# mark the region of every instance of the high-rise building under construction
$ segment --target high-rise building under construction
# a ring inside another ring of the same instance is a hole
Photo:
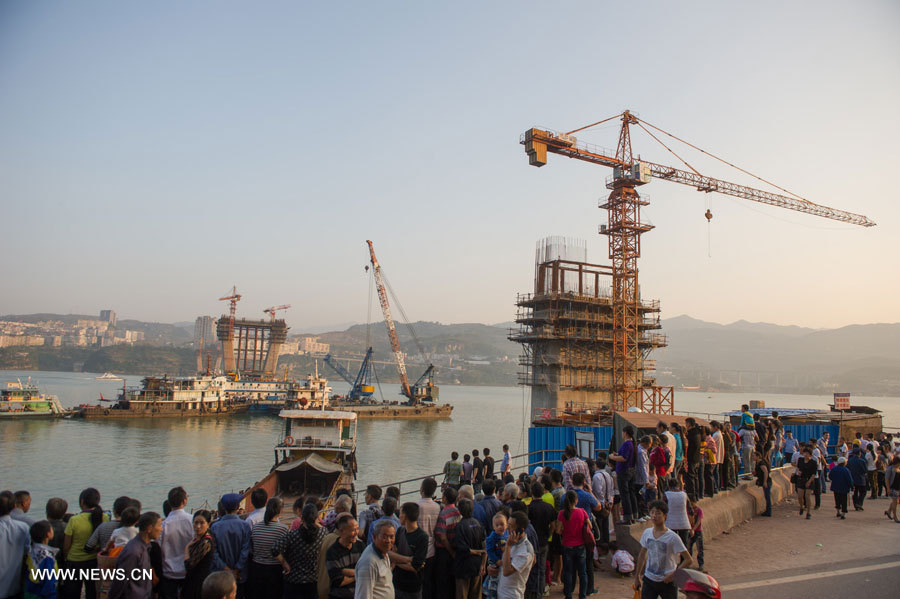
[[[519,383],[531,387],[531,404],[537,418],[559,411],[597,411],[633,407],[614,405],[615,387],[613,372],[614,335],[611,266],[588,263],[585,241],[551,237],[538,242],[536,251],[534,289],[532,293],[518,294],[516,327],[510,331],[510,339],[523,345],[520,361]],[[640,381],[639,397],[644,405],[661,404],[664,409],[671,400],[671,388],[658,388],[654,377],[655,361],[647,359],[651,350],[667,345],[665,336],[656,332],[661,328],[659,300],[648,301],[640,300],[636,306],[640,315],[637,331],[632,332],[637,338],[641,356],[631,379]]]

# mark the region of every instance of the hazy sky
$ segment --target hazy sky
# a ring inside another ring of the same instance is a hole
[[[659,181],[640,189],[652,201],[644,214],[657,228],[643,237],[642,296],[661,299],[665,318],[684,313],[721,323],[741,319],[818,327],[897,321],[900,206],[895,180],[900,154],[900,4],[893,0],[863,2],[359,2],[46,2],[0,1],[0,220],[2,227],[0,314],[44,311],[90,313],[113,307],[121,317],[172,322],[223,311],[216,299],[236,284],[245,297],[238,312],[256,318],[269,305],[291,303],[287,322],[293,326],[365,321],[368,292],[366,238],[371,240],[411,319],[494,323],[513,319],[515,295],[532,289],[534,242],[548,234],[587,238],[591,260],[607,262],[606,238],[596,233],[606,214],[597,207],[609,169],[552,155],[544,168],[529,167],[518,136],[533,125],[566,131],[630,109],[652,122],[816,202],[868,215],[879,226],[865,229]],[[679,153],[706,174],[751,185],[746,176],[678,148]],[[680,166],[676,158],[638,131],[633,148],[649,160]],[[616,124],[580,135],[584,141],[615,147]],[[703,215],[708,206],[715,216],[710,226]]]

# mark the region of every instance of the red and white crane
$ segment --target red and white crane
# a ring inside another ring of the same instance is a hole
[[[391,313],[384,277],[381,267],[375,255],[372,240],[367,240],[371,262],[374,272],[377,291],[383,314],[385,323],[401,384],[401,394],[408,398],[411,403],[415,404],[421,401],[435,401],[438,396],[438,387],[433,383],[434,366],[430,364],[423,375],[411,387],[409,380],[393,317]]]

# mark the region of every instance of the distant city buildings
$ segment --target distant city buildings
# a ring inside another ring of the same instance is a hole
[[[303,337],[298,340],[298,345],[296,353],[301,354],[315,355],[316,356],[329,354],[331,344],[318,342],[319,336],[314,336],[312,337]],[[286,353],[283,349],[281,353]]]
[[[67,324],[62,321],[50,320],[33,323],[10,321],[0,321],[0,347],[34,347],[38,346],[51,347],[104,347],[116,345],[142,343],[145,339],[145,333],[141,331],[116,328],[116,313],[112,310],[102,310],[98,319],[79,319],[73,324]]]

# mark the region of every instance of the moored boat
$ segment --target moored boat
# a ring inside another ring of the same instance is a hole
[[[325,499],[326,507],[330,505],[336,492],[341,489],[352,490],[357,468],[355,452],[356,448],[357,414],[350,412],[297,409],[286,409],[278,413],[284,424],[283,437],[274,447],[275,462],[267,475],[243,493],[245,508],[249,506],[250,494],[257,489],[264,489],[270,497],[278,496],[284,500],[284,511],[290,514],[294,501],[300,497],[315,496]]]
[[[101,405],[81,405],[75,409],[75,415],[87,418],[104,418],[216,416],[246,411],[249,405],[245,402],[229,398],[224,391],[225,377],[202,376],[198,377],[178,377],[174,378],[151,376],[143,378],[141,387],[124,387],[115,400],[107,400],[101,396]]]
[[[56,396],[42,394],[37,386],[32,384],[30,378],[24,385],[21,381],[7,382],[5,388],[0,390],[0,419],[41,418],[53,418],[66,416],[67,412],[63,407]]]
[[[226,394],[229,398],[245,402],[249,405],[250,413],[277,415],[282,409],[321,409],[328,405],[332,390],[326,378],[320,377],[316,366],[315,374],[308,374],[304,381],[290,380],[241,379],[236,377],[227,379],[224,388]]]

